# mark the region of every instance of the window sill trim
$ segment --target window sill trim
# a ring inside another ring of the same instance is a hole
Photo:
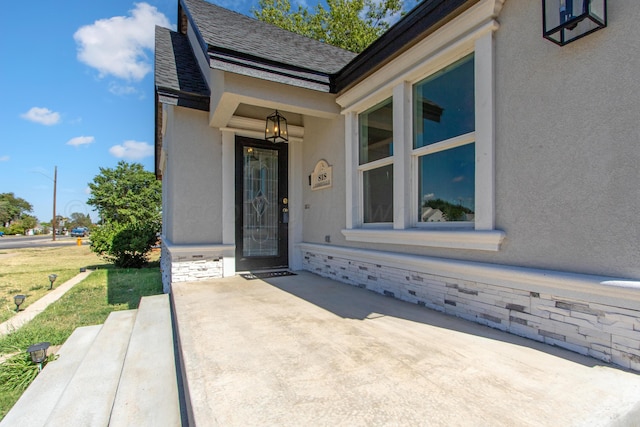
[[[424,230],[410,229],[406,230],[374,229],[343,229],[342,233],[348,241],[371,243],[403,245],[470,250],[499,251],[505,236],[504,231],[496,230],[479,231],[473,230]]]

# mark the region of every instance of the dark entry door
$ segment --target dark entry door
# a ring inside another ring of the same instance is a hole
[[[236,173],[236,270],[241,271],[288,267],[288,262],[288,148],[287,144],[274,144],[259,140],[241,137],[236,137],[235,169]]]

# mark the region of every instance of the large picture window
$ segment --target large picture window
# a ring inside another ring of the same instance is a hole
[[[365,79],[339,96],[337,100],[345,113],[346,164],[346,226],[342,233],[348,241],[392,245],[410,245],[438,248],[498,251],[505,236],[504,232],[495,228],[495,82],[493,33],[498,27],[495,20],[486,25],[470,14],[469,27],[450,27],[459,34],[447,42],[448,33],[434,34],[431,42],[416,45],[376,72],[370,80]]]
[[[474,57],[472,53],[414,85],[413,90],[413,155],[417,162],[418,214],[417,223],[475,221],[475,110]]]
[[[363,223],[393,223],[393,104],[391,98],[364,112],[359,115],[359,160],[362,189]]]

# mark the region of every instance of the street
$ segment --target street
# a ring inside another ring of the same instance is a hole
[[[39,247],[52,247],[56,246],[76,244],[76,239],[69,236],[56,236],[56,241],[53,241],[51,235],[39,236],[6,236],[6,235],[0,238],[0,250],[7,249],[15,249]]]

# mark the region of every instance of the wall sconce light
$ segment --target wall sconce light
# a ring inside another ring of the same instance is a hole
[[[275,143],[288,142],[288,131],[287,122],[285,118],[276,110],[274,113],[267,117],[266,121],[265,136],[265,140]]]
[[[25,295],[15,295],[14,298],[14,302],[16,306],[16,312],[19,312],[19,308],[21,304],[25,301],[26,297]]]
[[[542,0],[543,20],[543,36],[554,43],[563,46],[569,43],[607,26],[607,0]]]
[[[48,278],[50,282],[50,291],[53,287],[53,284],[57,278],[57,275],[55,274],[50,274],[48,277]]]
[[[46,360],[47,356],[47,350],[51,344],[48,342],[42,342],[30,346],[27,350],[31,357],[32,362],[38,364],[39,371],[43,370],[42,369],[42,363]]]

